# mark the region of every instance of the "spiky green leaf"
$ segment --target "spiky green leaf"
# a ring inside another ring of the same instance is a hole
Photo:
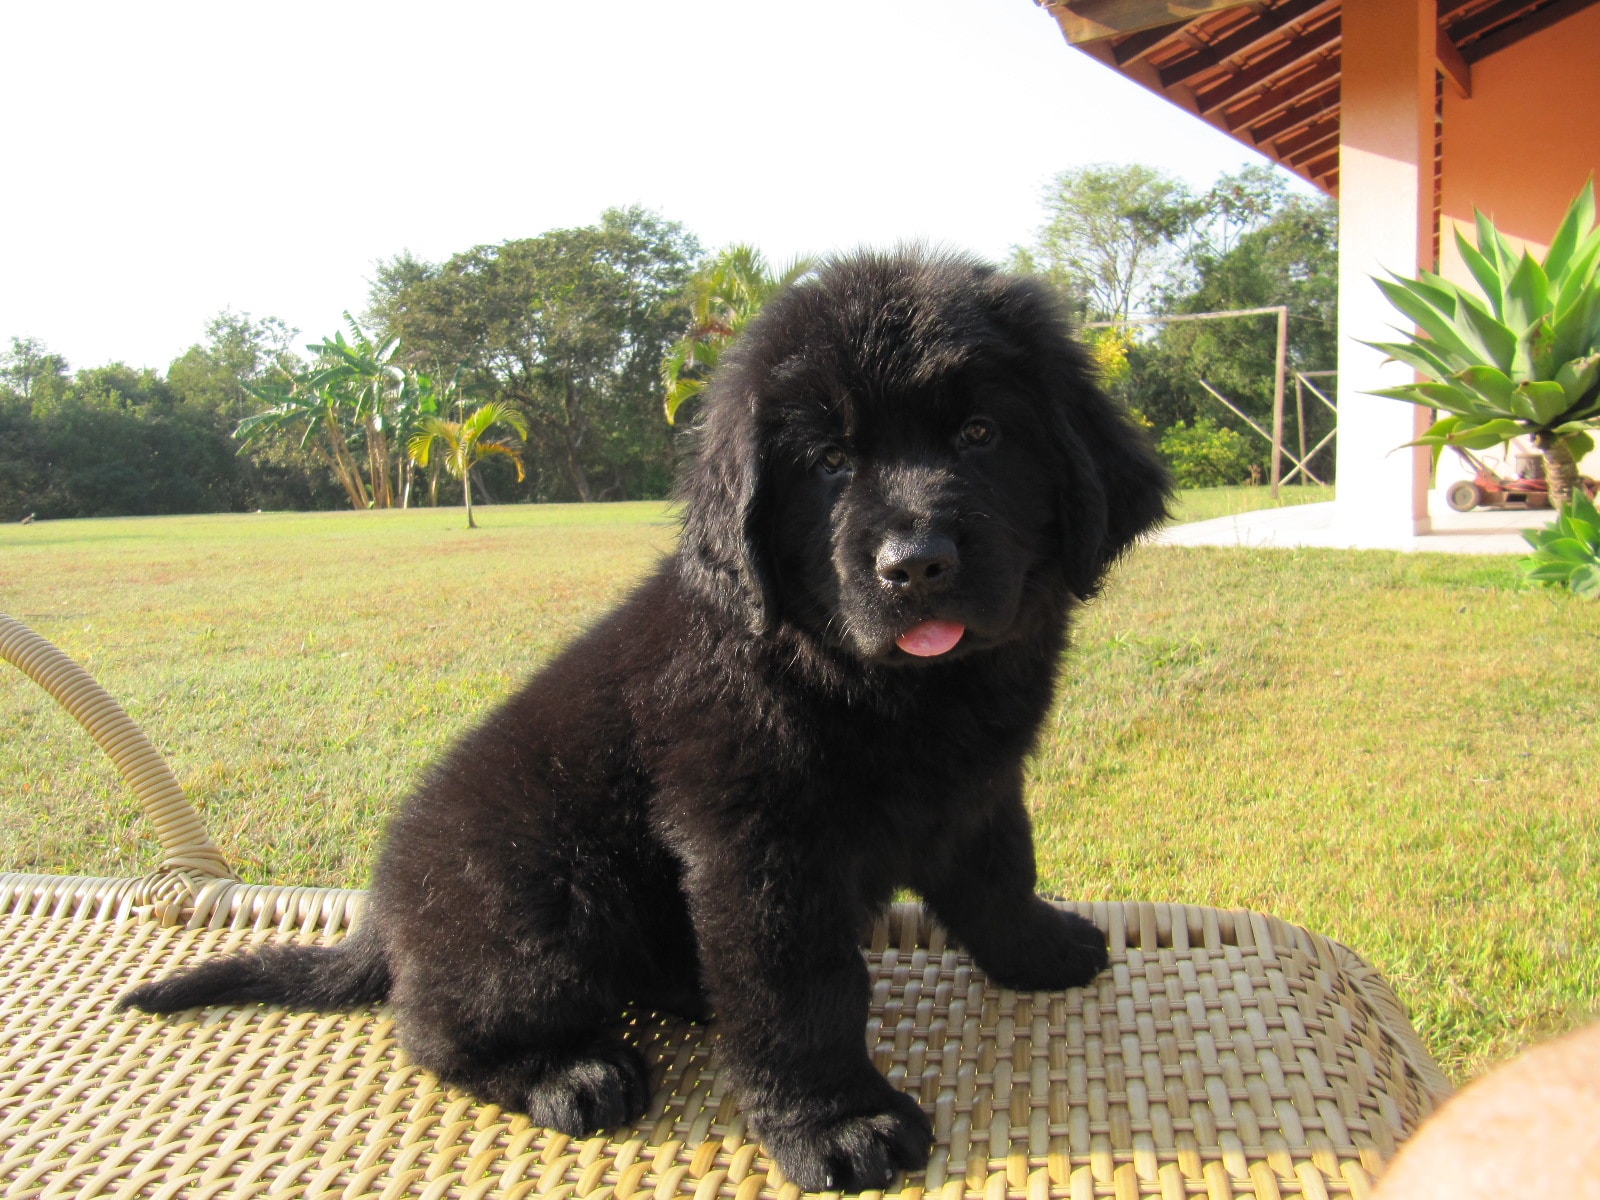
[[[1415,323],[1445,351],[1460,358],[1462,366],[1484,361],[1483,356],[1472,349],[1457,329],[1453,313],[1448,316],[1432,305],[1418,289],[1419,285],[1403,281],[1374,280],[1392,305]]]
[[[1600,350],[1600,286],[1593,286],[1586,290],[1569,306],[1555,314],[1551,322],[1545,354],[1549,362],[1556,365],[1586,357]]]
[[[1551,304],[1550,284],[1544,270],[1532,256],[1524,252],[1516,270],[1506,285],[1506,302],[1501,316],[1504,322],[1514,334],[1519,334],[1550,310]]]
[[[1528,431],[1523,425],[1512,419],[1497,419],[1475,425],[1465,422],[1453,432],[1449,439],[1449,444],[1473,450],[1483,450],[1502,444]]]
[[[1504,285],[1499,270],[1464,235],[1458,226],[1455,234],[1458,251],[1488,300],[1492,310],[1497,317],[1503,317],[1503,299]]]
[[[1567,585],[1572,592],[1587,599],[1600,600],[1600,566],[1592,563],[1577,567],[1568,577]]]
[[[1511,265],[1500,260],[1498,250],[1499,244],[1492,222],[1481,210],[1474,209],[1476,244],[1479,250],[1496,271],[1503,274],[1509,271]]]
[[[1587,398],[1588,393],[1600,386],[1600,354],[1594,354],[1586,357],[1563,362],[1554,374],[1554,380],[1564,389],[1570,405],[1576,405]]]
[[[1574,516],[1570,513],[1564,513],[1563,532],[1566,537],[1588,546],[1594,546],[1600,536],[1600,528],[1596,524]]]
[[[1550,279],[1555,280],[1563,274],[1581,242],[1595,224],[1595,204],[1594,185],[1592,177],[1573,200],[1550,243],[1544,262],[1544,268]]]
[[[1457,310],[1455,332],[1474,354],[1477,361],[1495,366],[1506,372],[1512,371],[1518,338],[1513,330],[1490,314],[1486,308],[1469,296],[1463,295]]]
[[[1512,411],[1514,415],[1542,427],[1548,427],[1565,412],[1570,403],[1561,384],[1551,381],[1520,383],[1513,398]]]
[[[1475,395],[1466,389],[1448,382],[1421,382],[1373,390],[1367,394],[1404,401],[1426,407],[1438,408],[1461,416],[1492,417],[1500,414],[1486,411]]]
[[[1565,585],[1576,570],[1581,569],[1581,565],[1563,561],[1552,561],[1535,554],[1526,557],[1521,561],[1525,579],[1531,582]]]
[[[1406,343],[1396,342],[1365,342],[1361,343],[1383,352],[1387,357],[1406,364],[1435,380],[1445,380],[1459,369],[1446,362],[1445,358],[1436,352],[1429,341],[1414,340]]]
[[[1505,414],[1510,412],[1514,390],[1513,382],[1505,372],[1493,366],[1481,365],[1468,368],[1456,374],[1455,378],[1480,397],[1497,412]]]
[[[1541,553],[1568,563],[1582,564],[1594,562],[1594,552],[1591,547],[1575,538],[1563,536],[1545,541],[1540,548]]]
[[[1554,311],[1558,315],[1570,308],[1593,284],[1592,276],[1600,259],[1600,228],[1597,228],[1575,251],[1566,271],[1562,276],[1551,276],[1552,287],[1556,292]]]

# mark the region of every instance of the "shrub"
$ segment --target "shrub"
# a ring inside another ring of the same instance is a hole
[[[1179,488],[1217,487],[1242,483],[1250,479],[1256,460],[1245,440],[1240,434],[1205,417],[1200,417],[1190,426],[1180,420],[1168,429],[1158,443],[1158,451],[1172,470]]]
[[[1593,599],[1600,599],[1600,514],[1580,487],[1573,493],[1571,503],[1563,509],[1555,523],[1544,530],[1525,530],[1523,535],[1535,551],[1521,561],[1526,579],[1556,586],[1565,586],[1575,593]]]

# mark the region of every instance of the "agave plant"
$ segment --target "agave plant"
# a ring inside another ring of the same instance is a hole
[[[1533,552],[1522,560],[1522,567],[1528,580],[1566,587],[1580,595],[1600,601],[1600,512],[1581,488],[1551,527],[1540,530],[1525,530],[1523,535],[1533,548]]]
[[[1444,413],[1415,443],[1432,447],[1435,463],[1444,446],[1481,450],[1526,434],[1545,458],[1552,502],[1565,506],[1577,487],[1577,462],[1594,447],[1592,432],[1600,422],[1600,228],[1595,227],[1595,198],[1592,178],[1572,203],[1541,262],[1525,251],[1519,255],[1483,213],[1476,214],[1476,246],[1457,230],[1457,245],[1484,298],[1426,271],[1413,280],[1398,276],[1376,281],[1390,302],[1422,331],[1401,331],[1406,341],[1367,343],[1418,370],[1428,381],[1379,390],[1373,393],[1440,410]]]

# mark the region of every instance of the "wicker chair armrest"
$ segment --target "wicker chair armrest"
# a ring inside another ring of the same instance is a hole
[[[237,878],[207,833],[200,816],[184,792],[166,761],[116,701],[62,651],[10,616],[0,613],[0,657],[16,666],[48,692],[86,730],[111,759],[154,826],[164,852],[160,872],[184,878],[192,895],[211,880]]]

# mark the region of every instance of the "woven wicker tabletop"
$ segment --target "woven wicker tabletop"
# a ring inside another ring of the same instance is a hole
[[[273,937],[324,939],[340,936],[360,898],[337,890],[224,887],[182,928],[130,910],[123,882],[0,876],[0,1016],[0,1176],[7,1197],[220,1196],[655,1198],[783,1198],[799,1195],[761,1154],[727,1089],[711,1028],[642,1015],[631,1028],[653,1067],[653,1105],[638,1125],[577,1142],[443,1087],[399,1053],[387,1009],[331,1014],[256,1007],[207,1009],[173,1020],[111,1010],[121,990],[192,959]],[[933,1112],[937,1139],[929,1169],[897,1183],[903,1196],[1247,1197],[1362,1195],[1395,1146],[1448,1089],[1382,979],[1346,948],[1270,917],[1196,907],[1134,904],[1074,906],[1109,931],[1114,966],[1088,988],[1057,994],[996,990],[915,906],[899,906],[879,925],[868,953],[875,986],[867,1037],[879,1068]]]

